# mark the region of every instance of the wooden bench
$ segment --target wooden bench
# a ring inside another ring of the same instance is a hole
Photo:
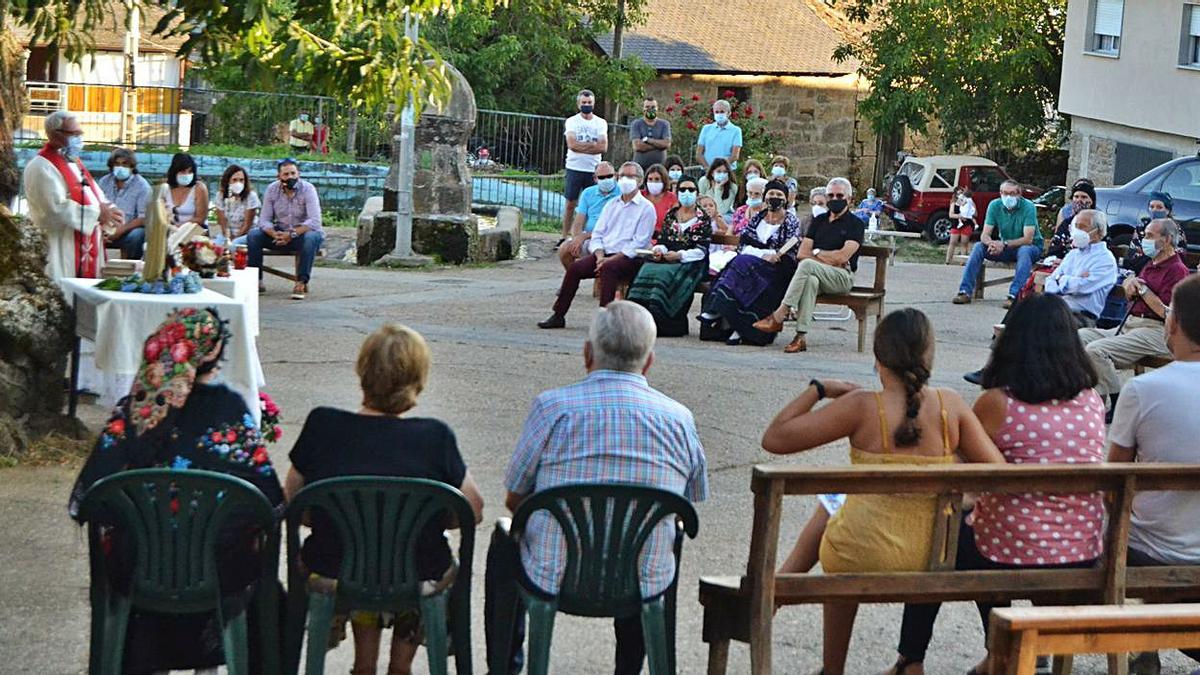
[[[874,280],[871,286],[854,286],[848,294],[822,294],[817,297],[817,304],[838,305],[848,307],[854,314],[858,323],[857,349],[860,353],[864,351],[868,316],[874,314],[877,322],[883,317],[886,288],[886,277],[889,258],[892,252],[889,247],[870,245],[862,245],[859,250],[860,264],[864,258],[875,258]],[[720,245],[738,245],[740,241],[739,235],[713,235],[713,243]],[[707,281],[698,286],[697,293],[707,293],[710,288]]]
[[[981,300],[984,298],[984,289],[993,286],[1006,286],[1011,284],[1015,277],[1015,263],[999,262],[985,259],[984,264],[980,269],[975,285],[973,298]],[[1003,270],[1011,272],[1006,276],[997,277],[990,279],[986,279],[986,272],[989,268],[997,270]],[[958,254],[954,256],[954,260],[960,265],[965,266],[969,259],[969,255]]]
[[[1200,464],[996,465],[967,464],[935,467],[808,467],[761,465],[753,468],[751,486],[754,497],[752,533],[745,575],[700,578],[699,599],[703,609],[703,640],[709,644],[708,674],[719,675],[726,672],[730,640],[750,644],[751,672],[760,675],[772,673],[772,625],[776,606],[839,602],[876,603],[1027,599],[1047,604],[1122,604],[1127,596],[1162,601],[1176,601],[1200,594],[1200,567],[1125,568],[1132,499],[1138,490],[1200,490]],[[825,493],[874,494],[939,494],[931,558],[924,572],[812,574],[776,574],[783,496]],[[1092,569],[1025,569],[1014,571],[954,571],[963,492],[1041,492],[1055,493],[1104,491],[1109,497],[1108,529],[1105,536],[1105,557]]]
[[[1200,648],[1200,604],[1155,605],[996,608],[991,614],[989,636],[990,672],[999,675],[1034,675],[1038,655],[1071,655],[1083,653],[1120,654],[1174,648]]]
[[[263,261],[262,272],[289,280],[294,283],[298,281],[298,275],[300,263],[300,251],[281,251],[263,247]],[[293,273],[289,273],[283,270],[272,267],[267,264],[267,259],[276,257],[284,257],[293,259]]]

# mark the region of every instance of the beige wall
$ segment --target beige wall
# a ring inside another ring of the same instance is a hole
[[[1183,28],[1184,0],[1125,0],[1120,51],[1117,58],[1084,53],[1092,37],[1089,10],[1093,0],[1069,0],[1059,111],[1075,116],[1192,139],[1200,137],[1200,69],[1179,67],[1179,44]]]

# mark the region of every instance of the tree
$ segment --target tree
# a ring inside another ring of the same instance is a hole
[[[1054,120],[1060,80],[1067,0],[1012,0],[1000,3],[984,0],[890,0],[884,4],[865,0],[842,0],[847,16],[863,26],[861,41],[842,45],[834,54],[840,60],[854,58],[860,62],[859,72],[870,82],[871,91],[860,103],[860,109],[878,134],[905,125],[918,132],[927,132],[936,122],[947,148],[968,145],[984,146],[992,150],[1026,150],[1046,138]]]

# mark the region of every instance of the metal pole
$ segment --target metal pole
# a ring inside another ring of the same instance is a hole
[[[413,93],[410,91],[401,115],[400,132],[398,137],[393,135],[393,148],[399,141],[399,171],[397,191],[397,202],[395,244],[393,251],[378,262],[386,265],[417,266],[432,262],[429,258],[415,254],[412,248],[412,222],[413,208],[412,189],[415,155],[415,118]],[[415,44],[418,38],[419,18],[409,13],[405,13],[405,36]]]

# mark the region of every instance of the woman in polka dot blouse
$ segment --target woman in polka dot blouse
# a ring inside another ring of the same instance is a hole
[[[1093,388],[1098,378],[1077,336],[1070,309],[1057,295],[1038,295],[1028,298],[1015,306],[983,372],[984,392],[974,405],[976,415],[1009,463],[1099,463],[1105,459],[1104,403]],[[981,494],[973,511],[964,518],[959,540],[957,569],[1090,568],[1102,552],[1104,510],[1102,493],[1070,494]],[[940,605],[906,605],[899,650],[900,656],[893,672],[899,675],[919,674]],[[986,636],[991,604],[977,603]],[[987,659],[970,672],[987,674]]]

